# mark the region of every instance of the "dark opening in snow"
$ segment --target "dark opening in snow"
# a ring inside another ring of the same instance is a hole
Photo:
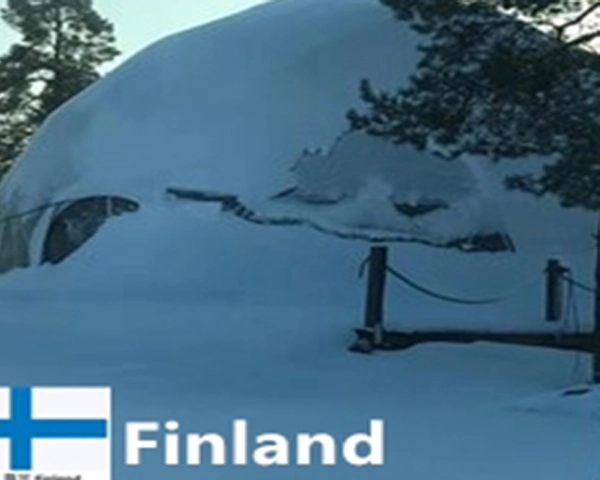
[[[126,213],[138,211],[139,207],[138,203],[127,198],[111,196],[90,196],[72,202],[58,212],[51,221],[44,242],[41,263],[58,264],[79,248],[95,234],[108,218]]]

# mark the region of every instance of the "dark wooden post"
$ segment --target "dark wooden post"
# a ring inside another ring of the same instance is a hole
[[[600,385],[600,216],[599,214],[596,236],[596,261],[594,277],[595,278],[594,287],[595,291],[594,298],[594,343],[593,366],[593,382]]]
[[[563,313],[563,275],[565,271],[564,267],[560,264],[559,260],[551,259],[547,261],[546,273],[546,320],[550,322],[555,322],[561,320]]]
[[[368,277],[367,294],[365,316],[365,327],[373,332],[373,342],[374,346],[381,345],[383,341],[383,329],[384,307],[385,285],[387,270],[388,247],[383,246],[371,247],[369,261]]]

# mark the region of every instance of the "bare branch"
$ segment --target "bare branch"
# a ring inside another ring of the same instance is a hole
[[[576,17],[571,20],[566,22],[561,25],[555,27],[558,33],[559,38],[563,36],[566,30],[571,27],[575,26],[585,20],[589,16],[593,13],[600,8],[600,1],[595,2],[582,12]]]
[[[582,35],[566,42],[565,46],[569,47],[578,46],[582,45],[591,41],[600,36],[600,29],[598,29]]]

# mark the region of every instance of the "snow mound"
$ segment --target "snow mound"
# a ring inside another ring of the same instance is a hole
[[[399,146],[383,140],[355,132],[342,136],[327,155],[316,153],[305,153],[293,168],[297,185],[275,196],[270,204],[263,206],[267,211],[275,205],[292,217],[308,218],[310,223],[334,231],[344,230],[347,235],[393,241],[413,241],[438,246],[454,246],[469,250],[510,250],[512,245],[493,199],[487,195],[468,162],[461,160],[448,160],[427,151],[420,151],[408,145]]]

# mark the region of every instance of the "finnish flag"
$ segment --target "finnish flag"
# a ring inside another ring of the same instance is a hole
[[[41,476],[78,478],[82,480],[110,480],[111,466],[110,430],[111,410],[111,390],[106,387],[101,388],[71,387],[66,388],[50,387],[0,387],[0,472],[2,479],[7,480]]]

